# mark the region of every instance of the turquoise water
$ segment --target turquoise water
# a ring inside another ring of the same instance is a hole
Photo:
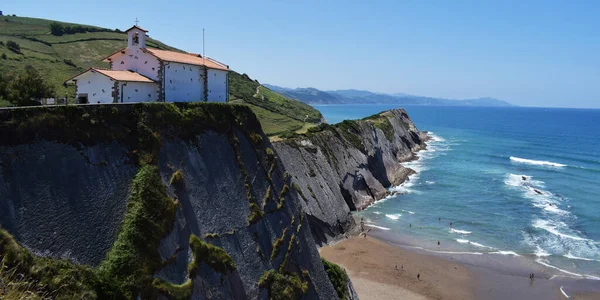
[[[565,272],[596,277],[600,277],[600,110],[521,108],[420,107],[405,107],[418,129],[431,131],[433,138],[427,150],[419,152],[420,159],[405,164],[418,172],[401,186],[391,188],[403,194],[379,202],[359,213],[370,225],[417,240],[420,246],[436,250],[438,239],[443,249],[451,251],[529,256],[539,263]],[[389,105],[354,105],[350,106],[316,106],[330,123],[363,117],[394,107]]]

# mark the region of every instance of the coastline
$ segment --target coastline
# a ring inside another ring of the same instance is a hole
[[[511,251],[501,251],[489,253],[462,252],[455,248],[437,250],[433,247],[424,247],[424,241],[396,232],[389,232],[385,228],[372,224],[364,224],[370,228],[368,239],[352,237],[332,243],[320,249],[321,255],[327,259],[345,267],[353,282],[359,296],[363,299],[524,299],[600,299],[600,281],[576,276],[572,273],[548,266],[536,261],[537,257],[530,255],[518,255]],[[422,158],[417,154],[422,150],[428,150],[427,144],[421,148],[413,151],[411,157],[405,159],[401,162],[412,162]],[[424,130],[424,141],[435,140],[435,136]],[[403,176],[403,183],[409,182],[409,176],[418,172],[411,172]],[[394,269],[396,262],[399,266],[404,265],[405,271],[398,271]],[[391,194],[368,205],[364,209],[395,194]],[[535,273],[535,280],[531,281],[528,277],[530,273]],[[422,274],[421,280],[416,279],[416,273]],[[360,218],[354,214],[355,220]]]
[[[593,280],[564,277],[555,270],[544,267],[526,258],[501,255],[476,255],[449,253],[443,249],[439,251],[422,249],[411,245],[400,244],[397,240],[389,239],[390,235],[374,228],[367,238],[354,236],[324,247],[319,250],[323,257],[344,267],[347,271],[359,296],[363,299],[528,299],[566,299],[565,294],[572,299],[600,299],[600,287],[597,281]],[[535,280],[531,281],[527,275],[533,271],[536,275]],[[421,276],[419,281],[416,276],[418,272]],[[394,269],[397,263],[399,270]]]

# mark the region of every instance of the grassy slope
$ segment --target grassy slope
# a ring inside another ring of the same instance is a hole
[[[11,39],[21,45],[21,54],[13,53],[4,46],[0,46],[0,54],[7,54],[6,60],[0,58],[0,72],[9,73],[23,69],[26,65],[30,65],[39,70],[56,89],[57,97],[63,97],[66,93],[73,100],[75,91],[73,86],[63,87],[63,81],[90,67],[99,67],[108,68],[108,64],[101,60],[117,50],[126,46],[126,33],[102,32],[67,34],[60,36],[54,36],[50,34],[49,25],[53,20],[6,16],[0,18],[0,41],[6,42]],[[313,108],[301,102],[287,98],[262,86],[248,77],[232,72],[230,78],[230,97],[233,103],[248,105],[259,118],[265,132],[269,135],[275,135],[287,131],[304,131],[313,124],[318,123],[321,117],[320,113]],[[172,50],[178,50],[151,38],[146,43],[151,47]],[[68,65],[64,60],[71,60],[76,66]],[[0,103],[1,107],[8,103]],[[67,23],[63,25],[75,25]]]

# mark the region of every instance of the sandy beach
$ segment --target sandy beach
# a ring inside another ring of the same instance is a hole
[[[419,251],[400,246],[370,236],[366,238],[352,237],[320,249],[321,256],[345,268],[352,280],[360,299],[510,299],[567,299],[559,288],[564,285],[570,299],[600,299],[600,290],[590,289],[590,284],[598,284],[570,279],[564,280],[558,279],[549,271],[538,267],[535,271],[538,277],[533,281],[529,280],[528,273],[518,273],[513,267],[502,269],[498,266],[516,265],[517,267],[530,268],[526,260],[520,261],[508,261],[512,258],[476,258],[481,261],[464,259]],[[483,260],[490,260],[490,268],[482,267]],[[416,278],[419,273],[420,279]]]

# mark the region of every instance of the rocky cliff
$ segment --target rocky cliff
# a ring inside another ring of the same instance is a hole
[[[422,143],[414,127],[403,128],[401,111],[391,112],[392,139],[386,139],[382,130],[365,123],[348,129],[324,127],[323,131],[301,140],[277,144],[275,153],[249,108],[232,105],[204,104],[158,104],[147,104],[19,109],[0,111],[0,258],[4,267],[0,272],[0,286],[26,286],[31,290],[7,289],[0,293],[23,292],[51,298],[115,299],[146,298],[186,299],[332,299],[356,296],[346,276],[343,287],[334,287],[330,276],[345,276],[338,266],[323,265],[309,227],[322,221],[328,225],[348,223],[347,213],[385,195],[385,186],[398,183],[409,172],[398,164]],[[362,147],[352,147],[346,136],[357,133]],[[25,285],[5,285],[12,281],[23,281]],[[288,160],[282,163],[278,156]]]
[[[302,136],[274,143],[273,145],[285,168],[293,179],[293,187],[300,196],[302,206],[307,215],[315,239],[320,245],[352,229],[355,223],[349,212],[363,209],[375,201],[386,197],[389,193],[387,187],[400,185],[414,171],[401,165],[402,163],[416,158],[415,152],[425,147],[426,133],[418,131],[404,109],[397,109],[381,113],[358,121],[344,121],[335,125],[324,124]]]

